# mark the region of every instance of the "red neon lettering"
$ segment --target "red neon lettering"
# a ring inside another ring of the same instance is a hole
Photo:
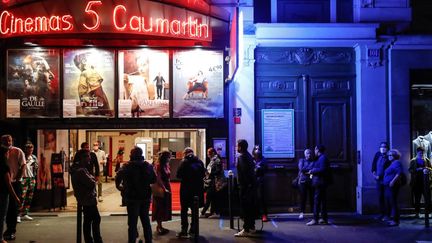
[[[73,25],[71,21],[73,19],[71,15],[65,15],[63,16],[62,17],[62,22],[67,25],[62,27],[62,30],[65,31],[69,31],[73,29]]]
[[[119,5],[115,7],[113,13],[113,23],[115,27],[117,30],[121,31],[125,30],[126,26],[126,24],[124,24],[124,25],[120,27],[117,23],[117,11],[121,9],[122,10],[126,13],[126,7],[122,5]]]
[[[88,26],[84,23],[83,22],[83,26],[87,29],[91,31],[93,31],[99,28],[100,24],[101,24],[100,21],[99,15],[93,10],[91,10],[92,6],[95,5],[100,5],[103,3],[100,1],[89,1],[86,7],[85,12],[89,14],[89,15],[93,15],[96,21],[96,23],[92,26]]]
[[[24,24],[24,28],[25,32],[32,32],[33,30],[33,19],[31,18],[26,18]]]
[[[133,16],[130,18],[129,25],[130,29],[134,31],[140,31],[140,27],[141,19],[137,16]],[[136,25],[133,24],[136,23]]]
[[[60,25],[61,27],[60,18],[59,16],[51,16],[49,20],[49,25],[50,29],[56,31],[60,31]]]
[[[0,33],[5,35],[9,33],[10,31],[10,29],[6,27],[8,21],[8,17],[9,18],[11,14],[7,11],[3,11],[0,16]],[[4,28],[6,29],[3,29]]]

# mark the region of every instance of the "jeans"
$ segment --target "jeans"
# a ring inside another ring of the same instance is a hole
[[[100,215],[98,211],[97,205],[93,205],[91,206],[83,206],[83,210],[84,218],[83,226],[84,238],[86,243],[102,243],[102,240],[100,230],[100,225],[101,219]]]
[[[321,218],[326,221],[328,220],[327,207],[327,198],[326,194],[327,190],[327,186],[325,185],[321,185],[314,187],[314,218],[317,222],[319,220],[319,216],[321,212]]]
[[[304,183],[299,183],[299,188],[301,201],[300,210],[303,213],[307,212],[306,211],[306,205],[307,199],[309,196],[310,210],[313,211],[314,201],[313,199],[314,195],[313,189],[310,182],[306,182]]]
[[[9,203],[6,219],[7,229],[4,235],[16,234],[17,217],[18,215],[19,204],[18,206],[15,200],[10,200]],[[15,191],[16,195],[17,193],[18,198],[21,198],[22,193],[21,192],[21,182],[17,181],[16,182],[12,182],[12,186]]]
[[[201,214],[205,214],[205,213],[211,205],[210,214],[217,213],[219,212],[216,201],[216,191],[213,185],[210,187],[209,187],[206,194],[206,198],[205,202],[204,207],[201,212]]]
[[[194,209],[193,205],[192,207],[188,204],[183,203],[182,205],[181,203],[181,231],[186,233],[188,230],[189,225],[188,220],[188,209],[191,208],[192,215],[192,219],[191,221],[189,233],[195,233],[195,227],[198,222],[195,221],[199,219],[195,219],[194,215],[198,215],[198,212]]]
[[[162,90],[163,86],[161,85],[156,85],[157,89],[157,98],[162,99]]]
[[[244,220],[243,229],[247,231],[256,229],[255,228],[255,220],[257,209],[256,210],[255,197],[255,189],[251,187],[251,188],[240,189],[240,201],[243,220]]]
[[[145,242],[150,243],[152,242],[152,231],[150,223],[149,214],[150,200],[127,200],[128,223],[128,243],[135,243],[138,234],[137,230],[138,216],[140,220],[143,227]]]
[[[399,215],[398,198],[399,188],[400,187],[396,186],[391,187],[387,185],[385,187],[385,200],[388,213],[387,215],[391,215],[390,216],[395,222],[399,223]]]
[[[0,195],[0,241],[4,240],[3,239],[3,235],[4,223],[7,211],[8,206],[9,196],[8,192],[1,192]]]

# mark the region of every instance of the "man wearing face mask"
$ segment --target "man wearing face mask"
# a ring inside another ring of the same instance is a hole
[[[384,192],[384,186],[383,182],[384,172],[386,168],[390,165],[390,161],[388,160],[387,153],[389,147],[387,142],[382,142],[381,141],[379,150],[375,155],[372,164],[372,172],[373,176],[377,183],[377,190],[379,202],[380,215],[375,219],[380,220],[386,221],[388,216],[385,209]]]
[[[97,141],[93,143],[93,153],[95,153],[97,158],[99,169],[99,176],[103,176],[104,166],[106,166],[106,162],[107,162],[106,158],[106,154],[105,151],[101,150],[99,147],[100,143]],[[102,181],[100,178],[97,182],[98,186],[98,201],[101,202],[103,201],[102,196]]]
[[[9,150],[6,155],[7,159],[7,165],[9,166],[12,186],[18,197],[21,198],[22,191],[21,188],[21,184],[22,176],[25,170],[26,165],[25,154],[20,148],[13,146],[13,139],[11,135],[3,135],[1,138],[1,145]],[[18,218],[18,205],[15,200],[10,200],[9,203],[8,210],[6,218],[7,229],[3,235],[5,240],[15,240],[16,227]]]

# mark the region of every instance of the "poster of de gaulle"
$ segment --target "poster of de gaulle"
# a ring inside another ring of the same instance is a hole
[[[24,118],[47,117],[59,117],[59,54],[58,50],[50,49],[15,49],[7,51],[7,117],[20,117]]]
[[[126,50],[122,50],[118,52],[119,83],[119,117],[169,117],[169,101],[170,97],[169,76],[169,55],[168,51],[143,48],[144,49]]]
[[[223,55],[222,51],[215,51],[196,49],[198,50],[176,51],[173,54],[173,116],[177,118],[186,117],[220,118],[224,116],[224,109],[223,86],[224,82],[223,73]]]
[[[64,99],[63,104],[73,104],[73,102],[64,102],[75,100],[76,114],[70,110],[74,107],[63,107],[63,117],[114,117],[114,79],[115,75],[114,64],[114,51],[95,49],[69,49],[64,51],[63,55]]]

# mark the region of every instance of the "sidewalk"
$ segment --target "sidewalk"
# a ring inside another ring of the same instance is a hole
[[[330,214],[330,225],[324,226],[304,226],[312,216],[308,214],[305,220],[298,220],[298,214],[277,214],[270,217],[271,221],[263,224],[263,231],[252,238],[236,238],[232,235],[238,231],[229,229],[229,219],[200,219],[200,242],[321,242],[347,242],[351,243],[362,242],[377,242],[381,243],[390,242],[432,242],[432,229],[424,228],[424,220],[403,217],[400,227],[388,227],[383,223],[375,221],[372,216],[361,216],[353,214]],[[32,242],[41,243],[76,242],[76,216],[72,213],[61,213],[57,216],[49,217],[34,217],[35,221],[24,221],[17,226],[17,240],[10,242],[25,243]],[[109,212],[102,215],[101,231],[105,243],[127,242],[127,216],[111,216]],[[171,231],[165,236],[154,236],[154,242],[191,242],[187,240],[181,240],[174,237],[181,227],[179,217],[174,217],[172,221],[163,223],[165,227]],[[142,239],[142,228],[139,223],[140,238]],[[261,222],[257,221],[256,226],[258,230],[261,226]],[[156,224],[151,224],[154,231]],[[237,227],[237,221],[234,226]]]

